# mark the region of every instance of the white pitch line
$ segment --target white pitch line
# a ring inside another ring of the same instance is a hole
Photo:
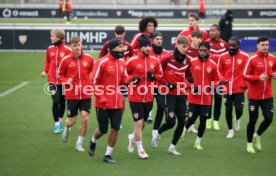
[[[19,89],[28,84],[30,83],[28,82],[22,82],[22,83],[4,92],[0,94],[0,98],[9,94],[17,90],[18,89]]]

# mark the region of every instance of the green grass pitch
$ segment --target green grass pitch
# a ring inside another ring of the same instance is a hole
[[[29,84],[7,95],[0,98],[0,175],[5,176],[42,176],[81,175],[104,176],[134,176],[138,175],[151,176],[177,176],[181,175],[230,176],[255,176],[263,175],[270,176],[275,174],[276,152],[276,126],[274,121],[262,137],[263,151],[259,152],[254,155],[246,153],[246,127],[248,120],[248,115],[247,104],[244,109],[244,114],[241,120],[241,131],[236,134],[235,138],[230,140],[225,138],[227,131],[225,116],[223,107],[220,121],[221,131],[206,130],[202,141],[203,151],[198,151],[194,150],[193,145],[196,137],[193,133],[188,135],[188,139],[185,143],[179,142],[177,147],[182,156],[173,156],[168,154],[167,150],[172,138],[173,130],[163,133],[157,149],[153,149],[150,144],[151,138],[151,132],[153,124],[147,125],[143,133],[143,143],[146,150],[150,157],[148,160],[139,160],[136,151],[130,155],[127,150],[128,141],[126,136],[133,130],[133,123],[128,104],[123,119],[123,124],[117,144],[113,152],[113,156],[117,163],[112,165],[102,161],[106,149],[107,141],[107,136],[102,137],[97,144],[96,153],[94,157],[89,157],[87,152],[82,153],[76,152],[74,148],[78,133],[79,121],[72,129],[68,143],[65,144],[61,142],[61,135],[53,134],[53,119],[51,113],[51,97],[44,94],[43,87],[47,80],[40,77],[40,73],[43,67],[44,61],[44,52],[0,52],[0,94],[25,81],[29,81]],[[88,133],[83,144],[87,150],[89,138],[97,126],[95,114],[95,109],[93,109],[90,117]],[[274,85],[274,96],[276,88],[276,81],[273,81]],[[259,123],[263,118],[261,113],[258,122]],[[153,110],[153,117],[155,114],[155,110]]]

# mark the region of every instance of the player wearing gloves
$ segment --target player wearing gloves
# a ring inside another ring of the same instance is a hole
[[[139,44],[140,50],[137,56],[134,56],[127,61],[126,67],[128,75],[128,79],[131,81],[129,86],[128,93],[128,98],[133,117],[134,123],[134,128],[133,133],[128,135],[129,143],[128,148],[129,152],[133,152],[134,148],[134,143],[136,143],[138,151],[138,155],[140,159],[145,159],[149,157],[145,151],[142,144],[142,131],[144,127],[148,117],[153,105],[154,81],[158,81],[162,75],[162,70],[161,65],[158,59],[149,55],[150,53],[150,40],[148,36],[143,33],[138,40]]]

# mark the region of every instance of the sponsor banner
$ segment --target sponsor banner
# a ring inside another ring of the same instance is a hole
[[[38,49],[43,50],[47,48],[50,44],[50,30],[36,30],[17,29],[13,30],[0,30],[0,50],[7,49],[16,49],[33,50]],[[115,37],[113,30],[66,30],[66,38],[65,42],[69,43],[69,38],[75,35],[79,35],[82,41],[84,50],[101,50],[101,49],[105,42]],[[234,31],[234,35],[235,35],[242,39],[241,48],[246,51],[253,52],[256,50],[256,38],[262,35],[266,35],[272,39],[276,39],[276,30],[273,31],[269,30],[263,30],[248,30]],[[159,31],[163,33],[163,46],[165,49],[172,50],[174,42],[176,37],[181,31],[175,30],[164,30],[160,29]],[[129,30],[124,38],[131,43],[132,38],[138,31],[134,30]],[[270,51],[276,52],[276,40],[271,40],[270,47]]]
[[[146,16],[152,16],[158,18],[183,18],[187,17],[188,9],[73,9],[72,16],[79,18],[131,18],[129,19],[136,18],[140,18]],[[50,9],[28,8],[0,8],[0,18],[59,18],[60,14],[59,9]],[[233,9],[234,18],[276,18],[276,9]],[[206,9],[206,18],[218,18],[225,14],[227,9],[223,9],[219,8],[217,9],[213,8],[211,9]],[[198,9],[190,9],[190,12],[198,12]]]

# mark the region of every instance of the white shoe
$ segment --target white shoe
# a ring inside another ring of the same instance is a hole
[[[178,156],[182,154],[180,153],[176,150],[176,148],[171,147],[168,149],[168,153],[174,155]]]
[[[133,153],[134,149],[134,144],[131,138],[132,134],[129,134],[128,137],[129,142],[128,147],[128,151],[129,153]]]
[[[235,120],[235,131],[240,131],[240,120]]]
[[[155,132],[155,131],[159,131],[157,130],[152,130],[152,137]],[[158,138],[160,141],[161,137],[161,136],[160,133]]]
[[[158,144],[158,140],[160,135],[159,134],[157,130],[154,130],[152,133],[152,137],[151,144],[153,148],[157,148]]]
[[[189,129],[188,130],[189,133],[193,133],[197,134],[198,133],[198,129],[197,131],[196,128],[193,126],[195,125],[191,125]]]
[[[234,131],[233,130],[229,130],[227,135],[226,138],[229,139],[233,138],[234,136]]]
[[[141,151],[138,153],[138,157],[141,159],[146,159],[150,156],[144,151]]]
[[[86,150],[82,147],[82,144],[77,143],[75,147],[76,151],[83,152]]]

